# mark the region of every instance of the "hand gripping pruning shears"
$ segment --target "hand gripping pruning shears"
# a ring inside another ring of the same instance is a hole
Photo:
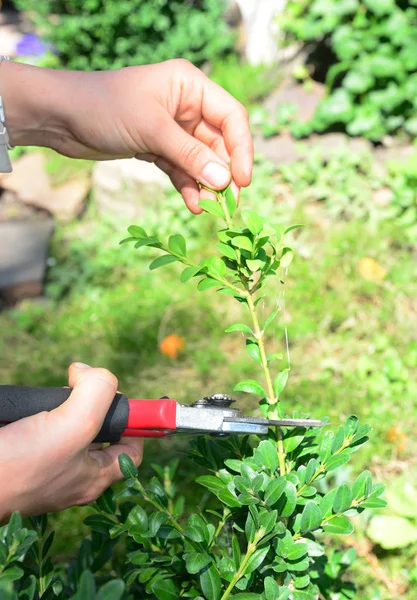
[[[235,400],[224,394],[216,394],[200,399],[189,405],[181,404],[172,398],[148,399],[129,399],[121,393],[117,393],[106,416],[101,429],[95,441],[100,442],[118,442],[122,436],[139,437],[162,437],[180,433],[185,434],[222,436],[229,434],[253,434],[262,435],[267,434],[269,427],[317,427],[326,424],[320,420],[306,419],[290,419],[272,420],[245,416],[238,409],[231,407]],[[72,390],[68,388],[48,387],[35,387],[0,385],[0,424],[4,425],[43,411],[51,411],[67,400]]]

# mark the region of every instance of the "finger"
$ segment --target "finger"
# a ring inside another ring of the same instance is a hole
[[[253,142],[250,130],[248,114],[244,107],[232,96],[221,87],[209,79],[206,79],[202,108],[203,119],[222,132],[226,148],[231,160],[232,174],[234,179],[239,187],[244,187],[250,184],[253,164]]]
[[[128,455],[137,467],[141,464],[143,456],[143,439],[139,438],[133,438],[125,437],[123,441],[112,445],[100,451],[93,450],[89,452],[90,457],[97,462],[102,472],[101,476],[103,480],[103,489],[122,478],[123,476],[120,470],[119,463],[119,456],[124,453]]]
[[[157,137],[153,136],[149,143],[153,151],[195,180],[207,186],[217,190],[224,189],[229,183],[231,179],[230,170],[226,162],[207,146],[185,131],[165,110],[161,108],[159,116],[160,127],[165,135]]]
[[[187,208],[194,214],[199,214],[203,211],[199,206],[200,192],[199,187],[194,179],[167,161],[159,157],[155,162],[158,167],[169,176],[174,186],[182,195]]]
[[[67,401],[50,413],[51,418],[57,419],[57,427],[62,426],[65,435],[62,443],[67,442],[71,448],[80,449],[85,448],[92,442],[99,432],[103,422],[117,391],[118,383],[116,377],[106,369],[92,368],[81,363],[73,363],[69,369],[69,383],[73,390]]]
[[[202,119],[196,127],[193,133],[194,137],[208,146],[226,162],[230,163],[230,157],[227,151],[221,131],[203,119]]]

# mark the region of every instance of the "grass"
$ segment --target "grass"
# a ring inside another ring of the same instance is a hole
[[[352,412],[374,427],[371,443],[355,456],[350,472],[347,468],[343,476],[348,478],[364,467],[376,472],[379,479],[392,482],[399,472],[410,476],[416,468],[417,444],[413,435],[417,424],[417,346],[414,326],[417,309],[416,247],[410,243],[395,219],[368,219],[361,200],[361,219],[355,215],[351,203],[355,201],[346,194],[346,210],[333,210],[331,192],[322,201],[307,197],[269,165],[259,163],[252,187],[244,193],[243,205],[252,206],[278,224],[305,223],[305,228],[292,234],[296,256],[285,286],[285,307],[270,342],[272,349],[285,351],[285,326],[289,335],[291,374],[283,399],[288,413],[300,410],[318,418],[328,415],[335,426]],[[192,283],[178,285],[178,270],[175,265],[151,274],[146,267],[153,252],[117,246],[129,223],[99,219],[91,205],[81,221],[58,226],[51,248],[51,260],[44,302],[26,301],[14,309],[0,314],[0,379],[4,384],[65,385],[67,366],[73,359],[109,368],[118,375],[121,390],[132,397],[155,397],[167,395],[185,403],[214,392],[230,393],[235,383],[254,374],[239,335],[222,333],[240,312],[242,320],[246,319],[244,309],[229,297],[197,292]],[[161,235],[180,231],[187,237],[190,250],[200,256],[215,237],[215,220],[207,214],[196,218],[186,213],[179,198],[169,194],[165,206],[149,206],[142,226]],[[393,598],[365,559],[354,569],[360,597],[367,600],[387,600]],[[392,580],[408,578],[416,547],[386,553],[376,548],[383,569]],[[55,518],[63,536],[56,548],[57,555],[81,538],[80,518],[86,513],[74,508]],[[146,478],[151,463],[182,455],[187,441],[148,442],[143,474]],[[174,361],[159,353],[159,341],[172,332],[185,338],[185,351]],[[372,258],[387,271],[385,278],[364,278],[360,266],[363,258]],[[182,473],[185,488],[192,481],[193,473],[185,463]],[[269,298],[282,298],[282,287],[274,281]],[[240,407],[249,411],[254,408],[241,393]],[[322,165],[327,169],[343,169],[343,158],[338,158],[337,166]],[[336,189],[338,208],[344,193]],[[403,598],[412,600],[412,584]]]

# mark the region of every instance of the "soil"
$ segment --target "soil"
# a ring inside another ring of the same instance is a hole
[[[48,212],[30,205],[20,202],[15,193],[0,187],[0,222],[13,221],[31,221],[43,219],[48,217]]]

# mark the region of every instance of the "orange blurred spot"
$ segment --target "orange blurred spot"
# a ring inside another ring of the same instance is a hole
[[[369,257],[365,257],[360,260],[358,264],[358,271],[361,277],[366,280],[371,281],[379,281],[384,279],[387,273],[386,269],[376,262],[373,258]]]
[[[402,434],[397,425],[393,425],[387,430],[386,434],[386,438],[388,442],[393,444],[394,443],[398,441]]]
[[[399,429],[399,427],[393,424],[386,432],[386,438],[388,442],[394,445],[394,450],[399,454],[404,452],[407,448],[407,435]]]
[[[167,356],[172,359],[176,359],[180,351],[184,350],[185,346],[185,342],[184,338],[176,334],[170,334],[162,340],[159,346],[161,353]]]

